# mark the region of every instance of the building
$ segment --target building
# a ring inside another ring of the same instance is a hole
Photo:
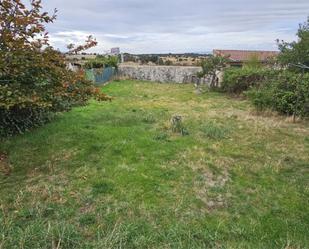
[[[111,48],[110,55],[119,55],[120,53],[120,48],[118,47],[113,47],[115,48]]]
[[[267,51],[245,50],[222,50],[217,49],[213,50],[213,55],[216,56],[220,56],[227,57],[229,60],[229,66],[234,67],[243,67],[243,65],[253,59],[255,59],[259,62],[266,65],[267,63],[278,56],[279,52],[275,51]],[[223,80],[223,74],[224,74],[222,70],[216,72],[216,77],[217,85],[220,86]]]
[[[248,62],[249,61],[253,58],[255,58],[260,62],[264,64],[265,64],[276,57],[279,53],[280,52],[274,51],[264,51],[244,50],[223,50],[215,49],[217,50],[213,50],[213,55],[216,56],[220,56],[229,57],[229,62],[231,66],[242,67],[244,63]]]

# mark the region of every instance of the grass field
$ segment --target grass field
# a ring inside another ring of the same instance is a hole
[[[195,94],[192,85],[179,85],[121,81],[104,86],[103,91],[116,98],[111,102],[92,102],[86,107],[76,108],[68,113],[58,115],[54,121],[29,133],[1,141],[0,152],[9,154],[0,165],[0,249],[21,248],[83,248],[305,248],[309,248],[309,123],[304,121],[296,123],[274,115],[256,115],[247,101],[236,99],[217,93]],[[183,116],[183,134],[171,132],[170,118],[177,114]]]

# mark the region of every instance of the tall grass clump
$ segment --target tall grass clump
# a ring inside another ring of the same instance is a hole
[[[203,134],[208,138],[217,140],[226,138],[229,132],[229,128],[228,130],[227,128],[217,124],[217,123],[213,121],[210,121],[203,124],[200,129]]]

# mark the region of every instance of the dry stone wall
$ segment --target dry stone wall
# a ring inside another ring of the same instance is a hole
[[[139,80],[151,81],[165,83],[207,83],[210,81],[206,78],[201,80],[195,75],[203,69],[200,67],[175,66],[166,66],[130,65],[120,65],[118,71],[118,76],[122,77]]]

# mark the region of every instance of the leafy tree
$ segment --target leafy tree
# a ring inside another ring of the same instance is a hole
[[[302,24],[299,25],[299,28],[297,33],[298,39],[299,40],[291,42],[279,41],[278,39],[278,46],[281,53],[279,54],[278,58],[279,62],[285,66],[291,64],[301,64],[305,65],[309,68],[309,15],[308,18],[306,22]]]
[[[226,67],[228,60],[228,58],[227,57],[219,56],[209,56],[209,57],[201,62],[202,71],[197,74],[197,75],[199,78],[203,78],[204,76],[209,75],[211,78],[211,82],[210,86],[213,87],[217,86],[216,79],[216,73]]]
[[[97,41],[90,35],[89,37],[88,35],[86,42],[85,40],[85,44],[76,46],[77,45],[70,43],[67,47],[69,50],[68,54],[77,54],[82,51],[86,50],[97,45]]]
[[[41,0],[31,0],[29,9],[20,0],[1,0],[0,11],[0,135],[9,135],[18,132],[22,132],[34,126],[40,125],[49,120],[51,113],[68,110],[75,105],[85,104],[89,98],[94,97],[101,100],[108,100],[107,96],[103,94],[88,81],[84,77],[83,73],[75,73],[68,70],[65,61],[64,55],[50,46],[48,36],[44,24],[53,22],[56,18],[56,9],[51,16],[46,12],[42,12]],[[76,49],[86,48],[95,45],[89,37],[86,44],[78,47]]]

